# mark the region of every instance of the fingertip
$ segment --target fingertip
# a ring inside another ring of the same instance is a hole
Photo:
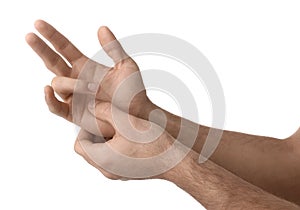
[[[42,29],[46,26],[45,25],[46,22],[40,19],[36,20],[34,23],[34,27],[38,30]]]
[[[49,111],[55,114],[59,115],[59,102],[56,98],[54,94],[53,88],[51,86],[47,86],[44,88],[45,96],[45,101],[48,107]]]
[[[77,84],[77,81],[77,80],[71,78],[59,76],[56,76],[52,79],[51,84],[52,89],[62,97],[63,94],[65,96],[73,94],[74,91],[76,87],[76,85],[78,85],[78,90],[82,90],[81,89],[78,82]]]
[[[98,33],[99,35],[104,34],[111,31],[110,30],[108,27],[109,26],[102,26],[98,29]]]
[[[116,38],[115,36],[107,26],[101,26],[98,31],[98,37],[101,43],[106,44],[111,41],[115,40]]]
[[[30,45],[34,43],[36,39],[35,40],[36,35],[35,34],[31,32],[31,33],[26,34],[25,38],[26,42]]]
[[[49,85],[47,85],[43,88],[46,89],[48,89],[51,88],[49,89],[53,88]]]
[[[52,79],[51,84],[52,85],[50,86],[55,87],[56,84],[59,77],[57,76],[56,76]]]
[[[48,104],[52,104],[52,98],[53,98],[52,96],[53,94],[54,96],[52,87],[47,85],[47,86],[44,87],[45,100],[48,106],[50,105]]]
[[[44,94],[47,95],[52,91],[52,87],[48,85],[44,87]]]

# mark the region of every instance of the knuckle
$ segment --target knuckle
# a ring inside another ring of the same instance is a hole
[[[49,63],[46,63],[46,67],[51,70],[52,69],[54,69],[58,67],[59,61],[59,57],[57,56],[52,57],[49,61]]]
[[[49,111],[54,114],[56,114],[56,109],[52,107],[48,107]]]

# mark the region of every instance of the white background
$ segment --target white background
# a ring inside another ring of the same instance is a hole
[[[92,57],[99,48],[96,32],[99,26],[108,25],[118,38],[134,34],[149,32],[170,34],[182,38],[195,46],[209,59],[219,76],[224,89],[227,107],[225,129],[284,138],[296,130],[300,124],[299,74],[300,66],[300,5],[299,1],[264,1],[260,0],[244,1],[154,1],[60,1],[56,0],[48,1],[12,1],[0,2],[0,17],[1,35],[0,44],[1,72],[0,81],[1,101],[0,194],[0,209],[155,209],[199,209],[200,205],[195,200],[172,184],[158,180],[121,182],[107,180],[96,170],[90,166],[72,151],[76,133],[73,125],[49,113],[44,101],[43,87],[51,82],[52,75],[25,42],[24,37],[29,31],[34,31],[33,22],[37,19],[44,19],[56,27],[86,54]],[[199,105],[200,123],[209,122],[209,107]],[[162,104],[161,95],[153,93],[151,98],[168,109],[175,110],[174,103],[167,104],[167,98]],[[207,99],[199,97],[198,102],[205,104]]]

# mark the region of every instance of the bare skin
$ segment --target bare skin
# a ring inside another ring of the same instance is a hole
[[[177,167],[172,170],[166,175],[165,174],[166,179],[174,183],[184,190],[188,192],[204,206],[208,209],[287,209],[299,209],[299,206],[277,197],[262,190],[262,189],[247,182],[221,167],[209,160],[199,165],[197,161],[198,157],[198,153],[191,151],[188,157]],[[185,180],[181,178],[185,176]]]
[[[210,159],[217,164],[249,182],[269,192],[293,202],[300,204],[299,196],[300,192],[300,181],[296,178],[300,177],[299,162],[299,147],[297,147],[299,137],[298,133],[283,141],[273,138],[250,135],[235,132],[225,131],[220,144],[214,154]],[[58,52],[64,56],[69,63],[68,64],[55,52],[48,47],[42,40],[32,33],[27,35],[26,39],[28,43],[33,49],[43,60],[48,68],[59,77],[53,79],[52,86],[45,87],[45,95],[50,111],[72,122],[71,104],[74,85],[83,65],[88,59],[73,45],[50,25],[42,21],[37,21],[35,25],[37,29],[44,37],[50,41]],[[116,63],[116,64],[104,80],[97,98],[100,101],[111,102],[111,98],[119,83],[129,75],[140,70],[133,60],[129,58],[120,61],[118,58],[122,57],[125,53],[120,46],[118,51],[110,51],[110,49],[105,49],[108,54]],[[164,112],[167,118],[167,123],[166,130],[173,138],[177,137],[180,127],[180,123],[183,119],[168,112],[154,105],[148,98],[145,92],[142,92],[134,98],[129,111],[131,115],[147,120],[150,112],[155,109],[159,109]],[[205,141],[209,128],[189,121],[190,129],[199,128],[197,140],[193,148],[195,152],[200,152]],[[98,33],[98,37],[101,45],[104,46],[116,38],[114,36],[107,27],[101,27]],[[105,129],[110,130],[110,138],[114,135],[113,126],[106,122],[99,123],[104,125]],[[152,121],[161,126],[162,121],[160,116],[153,116]],[[53,87],[62,98],[64,102],[55,99]],[[187,139],[178,139],[184,144]],[[142,80],[136,82],[142,85]]]
[[[214,153],[209,159],[215,163],[237,175],[239,177],[275,195],[298,204],[300,206],[300,166],[300,147],[299,143],[300,131],[297,131],[295,134],[284,140],[268,137],[252,135],[237,132],[227,131],[223,131],[223,134],[220,143]],[[172,136],[176,137],[180,128],[180,124],[181,118],[170,113],[164,110],[168,120],[168,125],[166,129]],[[199,125],[200,127],[196,141],[193,150],[200,153],[207,136],[210,128]],[[152,104],[151,104],[148,112],[158,107]],[[157,116],[155,123],[160,124],[160,118]],[[190,122],[191,127],[195,126],[194,122]],[[183,138],[181,142],[185,141]]]
[[[243,180],[209,160],[202,164],[198,164],[197,160],[199,154],[191,150],[180,163],[170,170],[152,177],[145,177],[142,179],[151,178],[163,179],[172,182],[190,194],[204,206],[208,209],[298,209],[300,208],[296,205],[266,192],[259,188]],[[76,152],[83,157],[86,161],[97,169],[108,178],[113,179],[124,179],[122,178],[133,179],[129,177],[118,176],[106,170],[109,165],[114,165],[114,167],[123,168],[127,170],[133,170],[139,166],[135,165],[134,168],[128,168],[128,164],[119,161],[103,148],[109,147],[123,154],[133,158],[141,158],[152,157],[162,153],[172,146],[176,140],[172,136],[165,132],[152,142],[145,144],[132,142],[120,134],[112,119],[111,103],[97,103],[95,115],[100,124],[106,122],[112,125],[115,130],[115,135],[108,141],[100,143],[95,142],[96,136],[85,131],[81,130],[74,147]],[[134,127],[140,129],[147,129],[148,122],[130,115]],[[177,144],[173,156],[179,156],[186,148],[181,144]],[[156,165],[165,164],[169,164],[165,160],[161,160],[155,163]],[[125,112],[119,111],[118,116],[127,115]],[[156,129],[161,129],[157,126]]]

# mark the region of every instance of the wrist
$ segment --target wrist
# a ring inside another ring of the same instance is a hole
[[[134,116],[138,118],[145,119],[143,118],[147,117],[147,113],[151,112],[152,103],[148,97],[147,98],[146,92],[143,91],[134,96],[130,103],[129,110],[128,109],[129,114]]]
[[[135,116],[142,119],[147,120],[148,120],[149,116],[150,112],[160,107],[157,106],[147,97],[138,107],[135,111],[134,117]]]

